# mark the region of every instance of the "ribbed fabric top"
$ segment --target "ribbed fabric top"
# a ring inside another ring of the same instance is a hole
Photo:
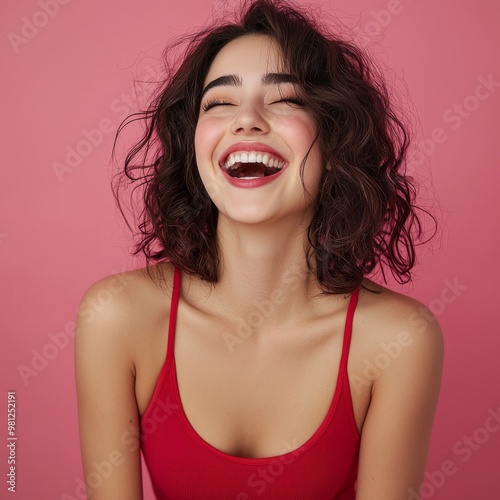
[[[358,463],[360,437],[355,422],[347,372],[347,363],[352,330],[353,317],[359,294],[359,288],[351,295],[344,328],[343,345],[335,391],[327,414],[315,433],[301,446],[282,455],[262,458],[249,458],[232,456],[213,447],[199,436],[188,420],[184,412],[179,393],[174,354],[175,330],[181,278],[181,272],[176,268],[174,272],[174,283],[171,304],[166,358],[155,387],[152,398],[141,420],[141,447],[150,475],[157,500],[243,500],[258,499],[287,500],[354,500]]]

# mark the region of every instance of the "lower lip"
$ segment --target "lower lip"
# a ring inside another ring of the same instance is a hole
[[[225,168],[221,167],[222,172],[230,184],[236,187],[241,188],[255,188],[263,186],[272,182],[278,178],[282,173],[285,169],[287,165],[285,165],[280,171],[276,173],[269,176],[260,177],[249,179],[237,178],[230,176]]]

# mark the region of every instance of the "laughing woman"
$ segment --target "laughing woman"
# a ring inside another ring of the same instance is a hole
[[[124,177],[142,188],[141,238],[134,252],[147,256],[147,267],[126,273],[126,288],[107,295],[113,297],[89,319],[80,307],[76,340],[76,368],[81,446],[87,491],[93,500],[136,500],[142,498],[141,451],[158,499],[224,499],[399,500],[415,496],[423,477],[441,379],[443,342],[438,324],[420,303],[367,279],[381,263],[403,282],[408,280],[415,261],[414,243],[420,234],[412,184],[404,175],[407,133],[390,105],[382,79],[356,47],[327,33],[305,14],[279,1],[257,0],[246,5],[237,21],[209,28],[194,36],[179,67],[172,72],[147,111],[140,115],[147,125],[146,132],[126,157]],[[112,276],[100,280],[87,290],[81,303],[98,300],[113,285]]]

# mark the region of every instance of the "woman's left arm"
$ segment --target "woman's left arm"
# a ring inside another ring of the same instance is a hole
[[[418,307],[413,301],[412,306],[396,316],[415,319],[412,321],[396,321],[382,336],[386,342],[380,342],[380,348],[371,361],[376,365],[376,356],[385,353],[386,364],[373,382],[371,402],[362,429],[356,500],[404,500],[421,498],[418,494],[424,475],[433,422],[439,396],[444,352],[443,337],[438,323],[428,310],[425,316],[418,316]]]

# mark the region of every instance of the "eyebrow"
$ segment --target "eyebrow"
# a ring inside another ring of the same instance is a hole
[[[217,78],[206,85],[202,92],[201,98],[212,88],[224,86],[242,86],[242,79],[238,76],[233,74],[231,75],[225,75]],[[261,79],[261,83],[264,85],[274,85],[288,83],[298,84],[297,78],[290,74],[284,73],[266,73]]]

